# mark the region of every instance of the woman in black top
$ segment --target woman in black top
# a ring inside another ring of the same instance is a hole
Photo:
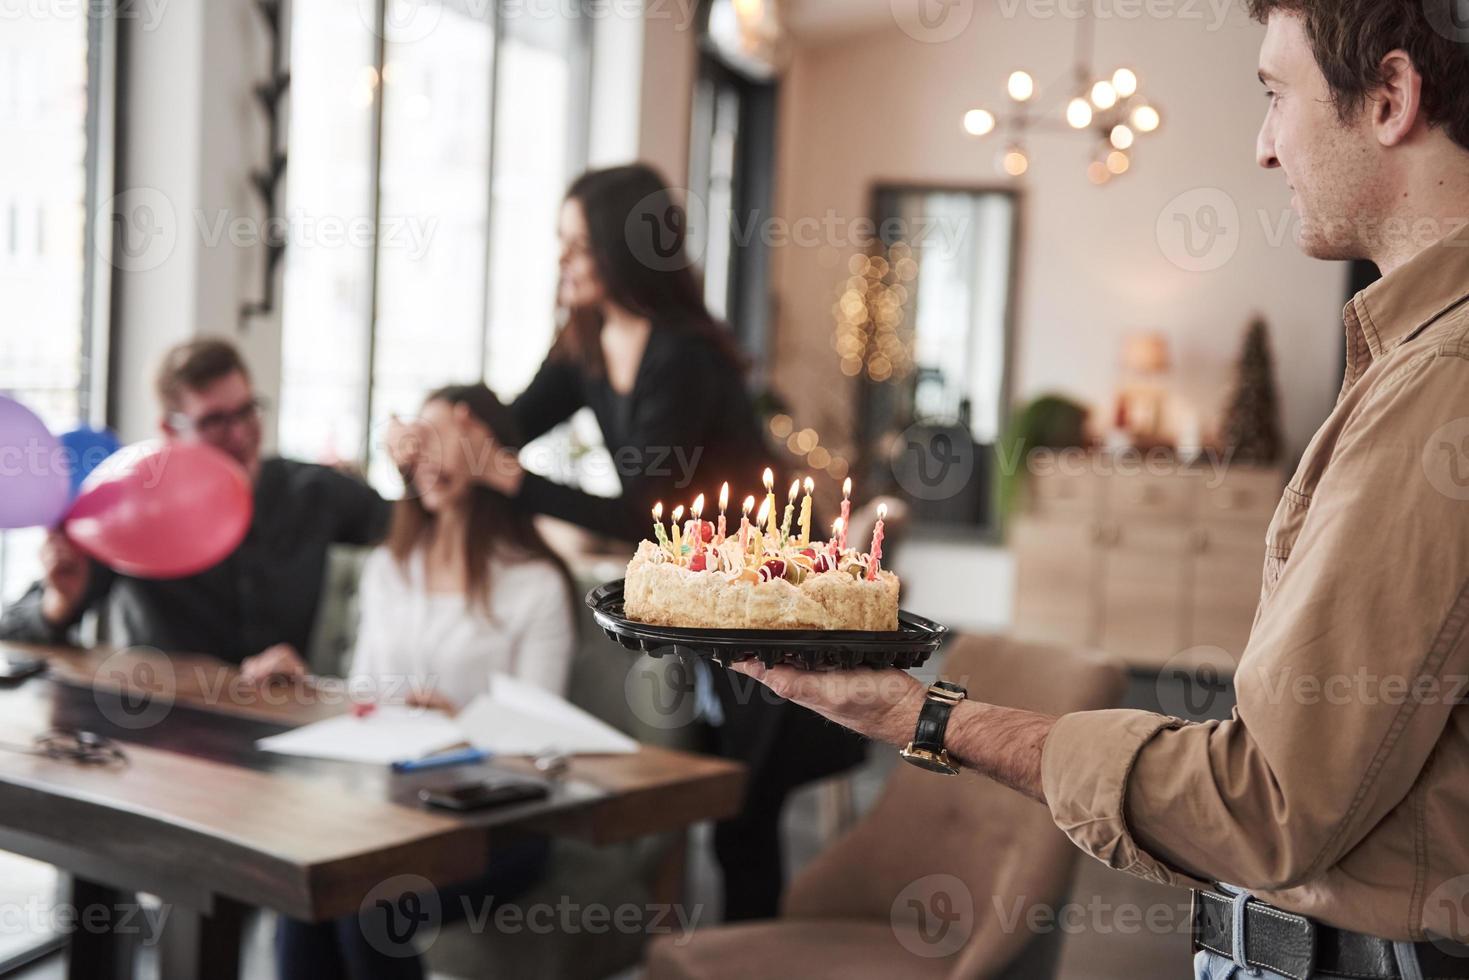
[[[685,215],[655,170],[640,164],[584,173],[570,187],[558,221],[561,249],[558,305],[568,316],[536,378],[512,406],[526,440],[539,436],[586,405],[594,412],[623,487],[620,499],[600,498],[523,471],[508,453],[482,479],[529,508],[631,543],[648,536],[653,504],[663,501],[666,513],[702,492],[711,503],[726,480],[736,494],[757,493],[762,469],[771,464],[744,381],[743,361],[729,334],[709,313],[684,248]],[[724,873],[726,920],[774,917],[783,880],[778,818],[788,791],[804,782],[847,769],[863,757],[862,743],[854,736],[789,703],[770,700],[746,680],[715,669],[712,678],[724,719],[709,731],[717,752],[752,767],[742,814],[716,826],[715,849]],[[738,497],[730,502],[738,516]]]

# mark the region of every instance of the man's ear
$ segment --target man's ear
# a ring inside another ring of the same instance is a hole
[[[1422,78],[1408,54],[1399,48],[1384,56],[1380,65],[1381,84],[1370,107],[1377,139],[1384,146],[1395,146],[1407,139],[1417,124],[1420,118]]]

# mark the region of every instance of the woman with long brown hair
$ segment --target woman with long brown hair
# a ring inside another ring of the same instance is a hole
[[[594,413],[622,484],[620,498],[600,498],[524,471],[511,453],[502,453],[482,477],[525,509],[558,517],[630,543],[648,535],[651,506],[662,500],[666,512],[701,493],[715,501],[722,482],[748,488],[771,462],[745,382],[745,366],[729,331],[710,314],[686,249],[687,219],[671,191],[651,167],[635,164],[585,173],[570,186],[558,219],[561,248],[558,302],[566,322],[536,377],[511,407],[526,438],[535,438],[586,406]],[[713,697],[700,700],[711,749],[751,766],[745,804],[739,816],[716,825],[714,841],[724,880],[724,911],[726,920],[774,917],[784,880],[779,817],[790,789],[851,767],[864,757],[861,740],[792,704],[767,699],[747,682],[736,688],[726,672],[697,664]]]
[[[359,588],[361,612],[352,669],[354,694],[375,686],[382,702],[402,701],[452,713],[476,695],[488,691],[495,675],[507,675],[563,695],[576,642],[570,578],[563,564],[537,532],[530,515],[478,479],[494,444],[514,446],[520,443],[514,415],[482,384],[444,387],[429,395],[412,431],[417,446],[394,454],[403,459],[405,494],[396,504],[389,538],[366,560]],[[277,965],[281,977],[422,978],[423,970],[410,935],[398,935],[369,908],[359,915],[319,924],[282,919],[277,937]],[[531,839],[495,846],[484,877],[438,890],[438,901],[447,916],[466,906],[514,898],[542,875],[547,855],[545,840]]]

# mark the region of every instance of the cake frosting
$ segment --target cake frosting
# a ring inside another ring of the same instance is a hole
[[[631,619],[657,625],[694,628],[887,631],[898,630],[899,579],[893,572],[876,567],[878,556],[838,547],[836,542],[805,542],[799,536],[715,535],[710,521],[689,522],[676,551],[671,540],[642,541],[627,567],[624,589],[624,613]]]

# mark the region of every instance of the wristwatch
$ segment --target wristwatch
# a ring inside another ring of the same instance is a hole
[[[967,697],[967,690],[959,685],[940,681],[930,687],[918,718],[914,739],[900,751],[900,756],[911,764],[932,772],[952,775],[959,773],[959,766],[953,762],[944,746],[945,734],[950,714],[955,706]]]

